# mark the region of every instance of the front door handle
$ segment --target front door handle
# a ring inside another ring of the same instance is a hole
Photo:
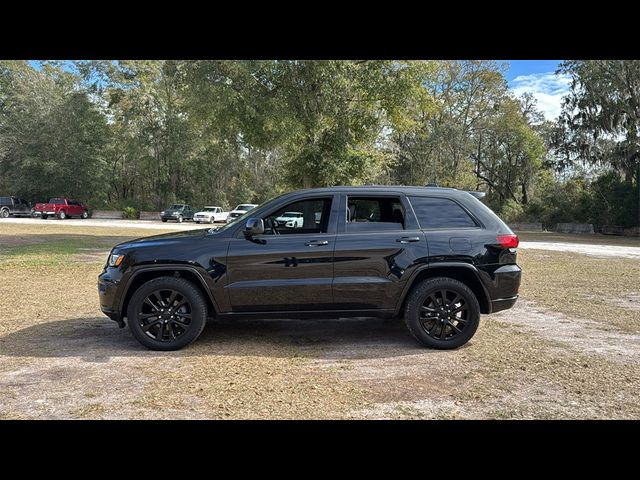
[[[416,236],[414,237],[403,237],[396,239],[396,242],[402,243],[419,242],[420,240],[420,238]]]
[[[319,241],[321,240],[315,240],[311,241],[305,242],[305,245],[308,246],[323,246],[328,245],[329,242],[325,240]]]

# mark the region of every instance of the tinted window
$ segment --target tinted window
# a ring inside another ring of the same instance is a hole
[[[402,230],[405,225],[405,213],[400,199],[396,197],[349,197],[347,200],[347,209],[346,213],[347,227],[347,232],[369,230],[382,230],[395,229]]]
[[[309,199],[292,203],[270,214],[263,218],[265,225],[265,234],[310,234],[325,233],[327,229],[330,211],[331,202],[331,198],[320,198],[318,199]]]
[[[426,197],[409,197],[421,228],[443,229],[448,228],[475,227],[477,226],[475,222],[463,208],[455,202],[446,198]]]
[[[0,205],[11,205],[11,198],[9,197],[0,197]]]

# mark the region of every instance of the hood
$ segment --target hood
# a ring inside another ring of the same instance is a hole
[[[163,210],[165,213],[166,214],[177,212],[180,213],[183,211],[180,209],[173,209],[170,208]]]
[[[191,238],[192,239],[201,238],[213,233],[212,229],[198,229],[194,230],[190,230],[173,232],[169,233],[150,236],[127,241],[119,244],[114,247],[114,250],[118,250],[130,248],[150,247],[171,245],[173,243],[181,243]]]

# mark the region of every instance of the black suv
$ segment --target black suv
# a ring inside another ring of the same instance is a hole
[[[15,197],[0,197],[0,218],[7,218],[12,215],[17,216],[31,216],[31,206],[28,202],[23,199]]]
[[[166,222],[169,220],[175,220],[179,223],[181,223],[185,220],[193,220],[194,211],[189,205],[179,204],[174,204],[169,207],[160,213],[161,221]]]
[[[191,343],[201,334],[208,317],[227,318],[378,317],[402,317],[416,340],[429,347],[443,349],[460,347],[476,333],[481,313],[488,314],[512,307],[516,301],[522,271],[516,263],[517,236],[480,200],[470,193],[449,188],[370,186],[311,189],[285,194],[254,209],[218,230],[193,230],[143,238],[119,244],[111,252],[97,283],[102,311],[124,328],[125,317],[134,336],[147,348],[172,351]],[[292,217],[303,221],[283,222],[279,219]]]

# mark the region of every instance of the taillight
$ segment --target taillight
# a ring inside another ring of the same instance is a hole
[[[497,236],[497,240],[502,247],[507,248],[516,248],[519,244],[519,240],[517,234],[502,234]]]

